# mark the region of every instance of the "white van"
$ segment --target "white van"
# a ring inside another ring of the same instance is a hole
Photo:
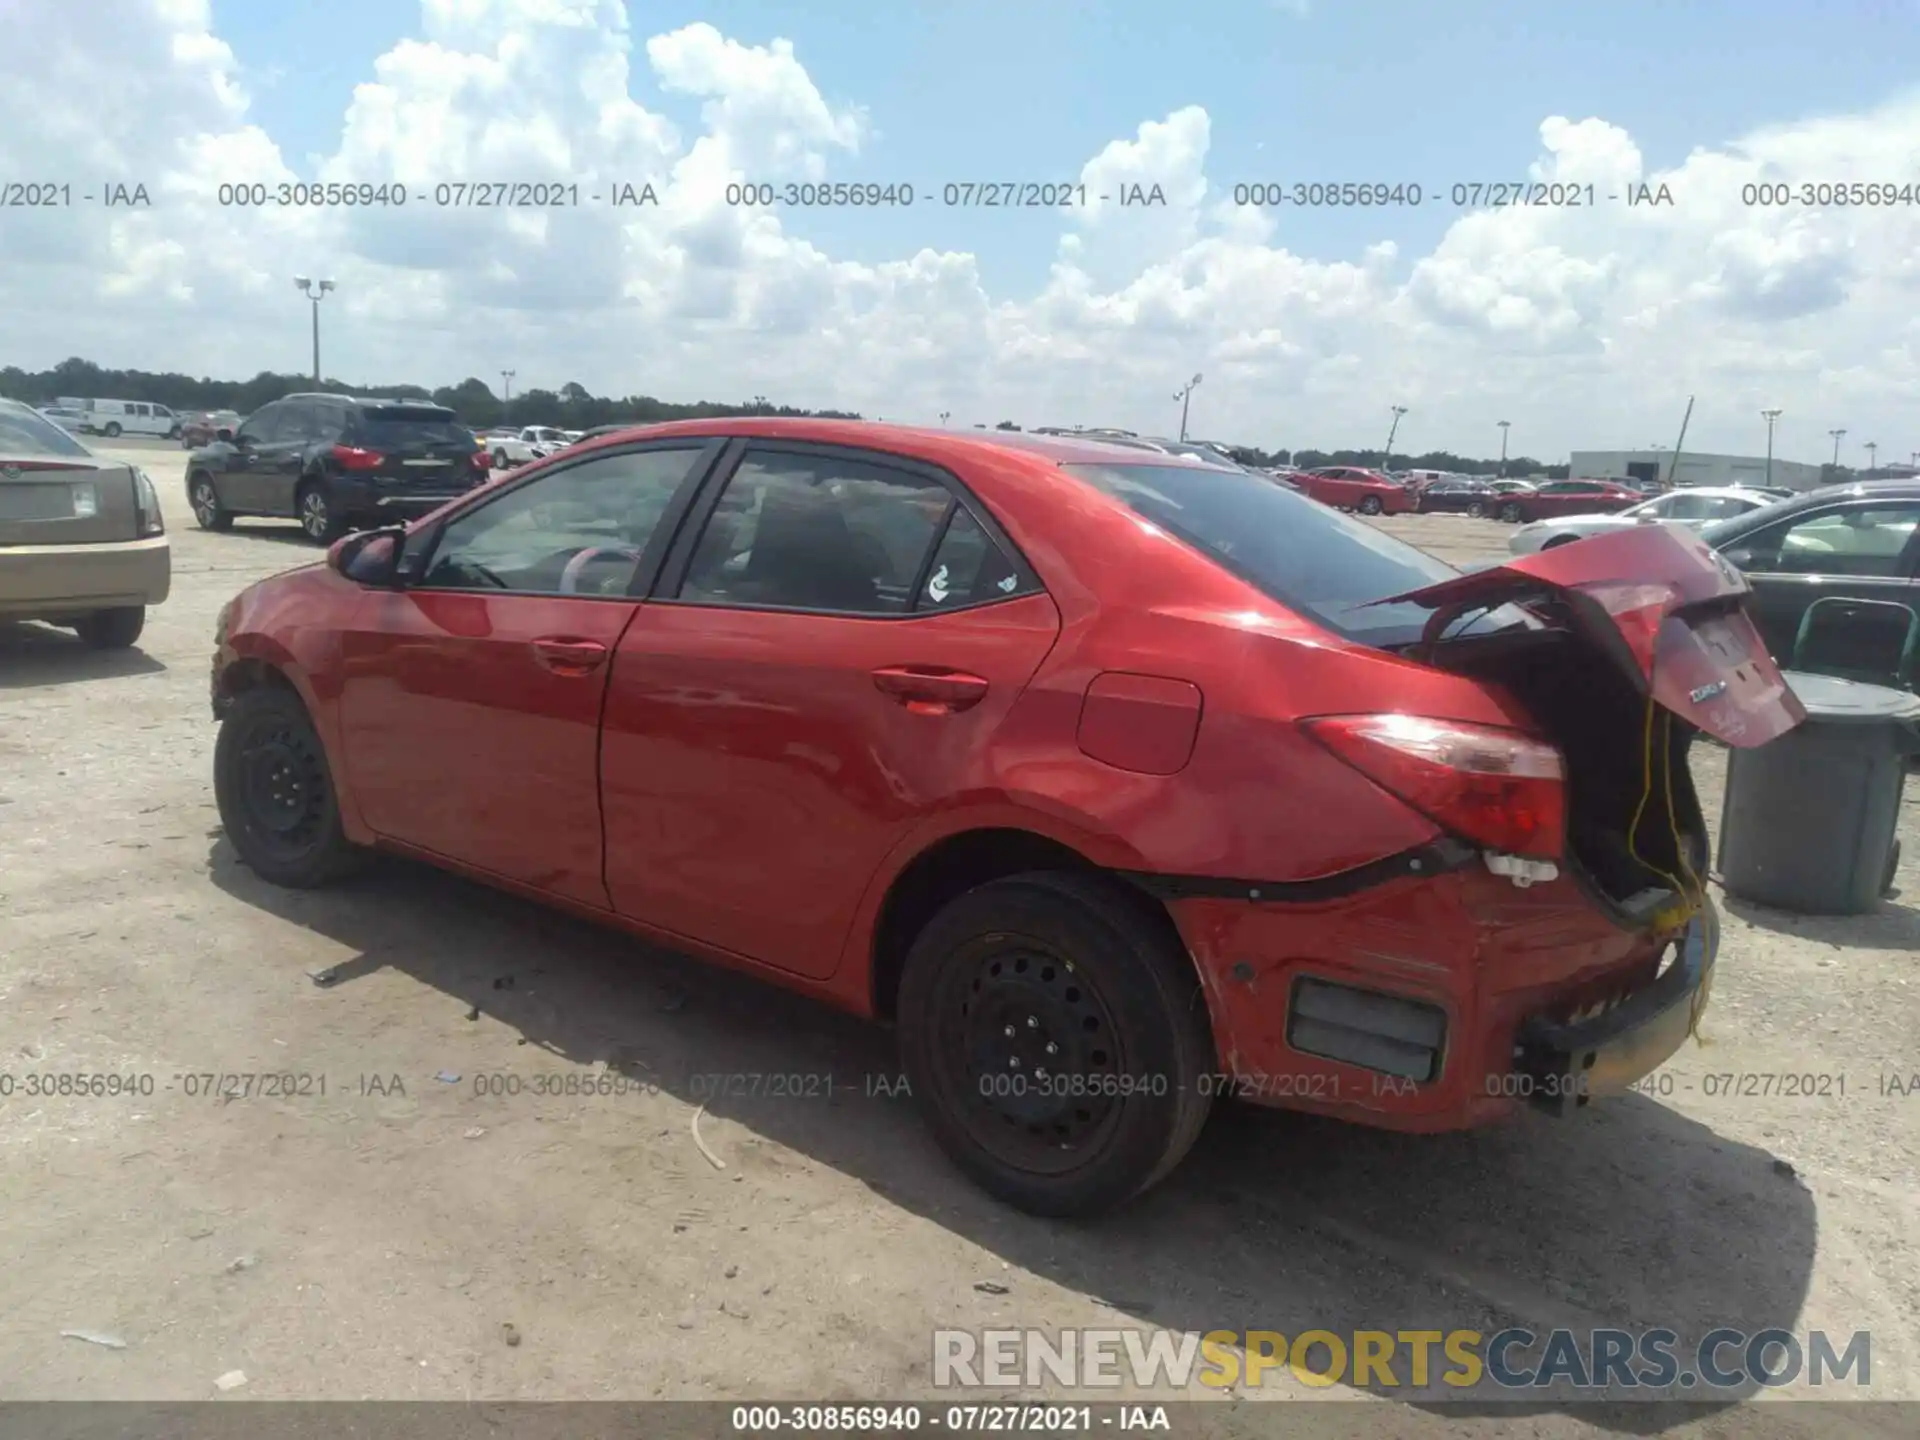
[[[83,430],[112,438],[123,434],[160,436],[170,438],[177,436],[182,424],[181,418],[167,406],[149,403],[97,398],[83,401]]]

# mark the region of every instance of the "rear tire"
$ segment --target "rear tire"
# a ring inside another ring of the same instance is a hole
[[[1149,1188],[1174,1168],[1197,1139],[1212,1104],[1206,1078],[1215,1061],[1207,1003],[1187,954],[1144,898],[1103,877],[1036,871],[981,885],[945,906],[915,939],[906,962],[897,1009],[901,1062],[938,1144],[985,1191],[1027,1213],[1053,1217],[1085,1216],[1112,1208]]]
[[[189,502],[197,523],[203,529],[216,532],[230,530],[234,516],[222,506],[211,476],[198,471],[189,481]]]
[[[1487,516],[1487,507],[1483,502],[1475,501],[1468,504],[1467,513],[1470,518],[1483,519]]]
[[[122,433],[122,427],[116,422],[110,422],[104,426],[102,434],[110,439],[119,437]]]
[[[217,806],[225,832],[243,862],[266,881],[291,888],[315,888],[347,876],[364,865],[370,854],[347,839],[340,822],[336,793],[322,743],[298,695],[280,685],[270,684],[241,692],[223,719],[214,750],[214,784]]]
[[[124,649],[133,646],[144,629],[145,607],[133,606],[96,611],[77,620],[73,627],[84,644],[93,649]]]
[[[1522,509],[1518,503],[1508,502],[1499,509],[1499,518],[1508,523],[1518,523],[1523,519]]]
[[[509,468],[509,458],[504,449],[496,449],[493,453],[493,468],[497,471],[503,471]]]
[[[302,482],[295,495],[295,513],[303,531],[315,544],[328,545],[345,533],[340,517],[333,511],[325,484],[316,480]]]

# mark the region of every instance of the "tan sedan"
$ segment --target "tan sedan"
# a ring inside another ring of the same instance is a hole
[[[170,591],[170,551],[157,495],[149,477],[136,466],[98,456],[59,427],[25,405],[0,398],[0,621],[37,620],[73,628],[84,642],[99,649],[132,646],[143,630],[146,607],[164,602]]]

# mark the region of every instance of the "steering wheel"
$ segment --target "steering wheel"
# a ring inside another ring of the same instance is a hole
[[[642,557],[640,550],[622,546],[592,546],[579,551],[567,563],[560,577],[558,585],[559,594],[580,594],[578,586],[587,566],[599,560],[612,559],[627,559],[637,566]]]

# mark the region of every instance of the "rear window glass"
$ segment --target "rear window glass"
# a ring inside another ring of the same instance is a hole
[[[1421,604],[1377,605],[1371,602],[1447,580],[1460,573],[1451,566],[1371,526],[1261,477],[1242,471],[1165,466],[1068,464],[1062,468],[1120,501],[1274,599],[1349,639],[1372,645],[1400,645],[1417,639],[1431,611]]]
[[[473,435],[451,412],[431,408],[387,409],[360,412],[360,429],[368,440],[389,446],[410,443],[472,443]]]
[[[25,458],[45,456],[84,457],[91,455],[89,450],[57,425],[27,407],[0,403],[0,458]]]

